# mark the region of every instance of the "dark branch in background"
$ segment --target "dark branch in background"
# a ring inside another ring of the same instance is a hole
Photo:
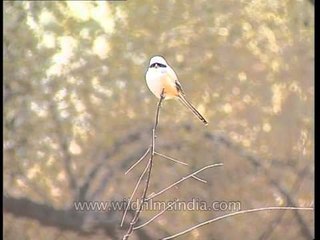
[[[217,142],[223,145],[229,149],[235,152],[242,157],[248,160],[253,166],[262,170],[262,172],[270,184],[275,187],[280,194],[287,200],[288,205],[293,206],[298,206],[294,200],[291,196],[286,190],[283,186],[281,186],[279,182],[270,176],[269,172],[265,166],[263,166],[263,160],[258,157],[253,155],[233,142],[224,136],[220,135],[216,135],[208,132],[204,134],[206,138],[215,142]],[[294,211],[296,219],[299,223],[300,228],[302,233],[306,239],[312,239],[313,237],[311,232],[308,227],[307,223],[306,223],[301,215],[298,211]]]
[[[57,110],[53,104],[51,104],[50,107],[51,112],[54,123],[56,128],[56,132],[59,144],[63,157],[63,162],[66,175],[68,179],[69,187],[74,196],[76,194],[77,184],[76,179],[73,172],[71,167],[72,163],[72,158],[69,151],[67,137],[65,136],[59,119]]]
[[[296,210],[294,212],[294,216],[295,216],[299,224],[301,232],[304,235],[305,239],[313,239],[312,233],[311,232],[308,227],[308,225],[304,220],[301,214]],[[286,198],[288,204],[292,206],[297,206],[296,202],[293,199],[285,188],[278,183],[279,182],[275,180],[270,178],[269,182]]]
[[[61,230],[68,230],[80,233],[83,235],[92,235],[96,234],[98,229],[100,229],[104,231],[106,235],[113,239],[118,239],[118,234],[116,230],[118,227],[118,218],[113,218],[112,212],[104,212],[100,213],[94,212],[97,216],[91,224],[89,230],[85,225],[86,211],[76,211],[73,207],[69,209],[57,209],[51,206],[45,204],[37,203],[26,198],[16,198],[9,196],[3,196],[3,206],[4,212],[12,214],[16,217],[23,217],[35,220],[44,226],[54,227]],[[153,239],[150,234],[142,229],[135,231],[139,238],[149,240]],[[106,221],[106,217],[108,217],[108,221]]]
[[[97,161],[88,172],[81,185],[77,182],[71,167],[72,163],[72,158],[68,148],[69,148],[67,139],[64,135],[64,131],[63,130],[59,119],[57,110],[54,105],[50,105],[50,108],[52,115],[53,120],[56,127],[56,131],[61,151],[63,155],[63,161],[64,167],[68,180],[71,191],[73,194],[73,199],[79,201],[83,201],[89,198],[88,197],[87,194],[90,188],[91,184],[95,179],[99,172],[103,169],[102,167],[106,162],[106,160],[118,152],[121,147],[132,142],[137,140],[141,138],[141,132],[139,129],[135,129],[132,134],[127,134],[123,137],[116,141],[110,150],[104,152],[99,156]]]
[[[265,240],[269,239],[276,228],[276,226],[280,224],[282,220],[285,213],[286,212],[281,212],[269,225],[264,231],[258,239],[263,240]],[[290,191],[289,195],[293,195],[294,193],[298,192],[299,189],[303,180],[309,171],[308,172],[309,166],[307,166],[298,174],[297,175],[295,183],[294,183],[291,191]],[[307,238],[307,234],[303,234],[306,236]]]
[[[119,161],[119,166],[117,166],[117,170],[114,170],[107,173],[103,173],[102,180],[99,181],[98,185],[95,189],[91,190],[91,194],[90,194],[85,198],[88,199],[94,200],[96,199],[101,195],[106,188],[107,185],[109,181],[107,180],[111,179],[114,175],[114,174],[127,168],[127,166],[130,164],[127,164],[132,162],[135,160],[133,156],[130,153],[123,161]],[[139,150],[136,155],[141,155],[143,154],[143,150]],[[136,141],[140,139],[142,137],[140,137],[136,139]],[[108,160],[106,159],[105,158],[104,163]],[[91,185],[88,185],[88,189],[90,186]],[[93,180],[89,181],[92,182],[92,181]]]
[[[83,232],[81,228],[84,219],[83,214],[79,214],[82,212],[77,212],[72,209],[68,209],[64,210],[60,209],[56,209],[51,206],[45,204],[37,203],[26,198],[16,198],[8,196],[3,197],[4,202],[3,206],[4,208],[4,212],[10,213],[17,217],[26,217],[35,220],[39,221],[42,225],[46,226],[50,226],[57,227],[62,230],[68,230],[80,232]]]
[[[140,204],[135,213],[135,214],[130,223],[129,228],[126,234],[124,235],[123,240],[127,240],[130,236],[133,231],[133,229],[138,220],[140,214],[142,210],[143,205],[146,200],[147,193],[149,186],[152,168],[153,164],[153,160],[155,153],[155,147],[156,131],[158,124],[159,120],[159,116],[161,104],[164,98],[164,90],[162,90],[158,104],[156,113],[154,126],[152,132],[152,141],[151,145],[150,158],[148,162],[147,172],[147,176],[145,185],[142,196],[140,200]]]
[[[4,202],[3,207],[4,207],[4,211],[12,214],[18,217],[27,217],[39,221],[42,225],[58,227],[62,230],[82,231],[78,228],[83,224],[83,218],[77,212],[68,210],[59,210],[47,205],[39,203],[34,202],[26,198],[16,198],[8,196],[3,197]]]
[[[89,171],[80,187],[79,187],[77,199],[81,201],[85,200],[88,198],[87,193],[89,189],[91,184],[94,180],[98,173],[103,169],[102,167],[106,162],[106,160],[113,156],[115,153],[119,152],[120,148],[125,145],[131,143],[140,139],[141,137],[141,133],[140,129],[136,130],[132,133],[123,137],[115,142],[111,149],[104,153],[100,155],[98,160]]]

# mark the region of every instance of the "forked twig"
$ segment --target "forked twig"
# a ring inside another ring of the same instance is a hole
[[[155,154],[167,159],[173,161],[173,162],[188,166],[188,164],[173,158],[163,154],[156,152],[155,153]]]
[[[125,176],[127,174],[136,166],[146,157],[149,152],[151,147],[149,147],[139,160],[134,163],[125,173]]]
[[[155,154],[169,160],[182,165],[188,166],[189,164],[186,163],[173,158],[168,156],[167,155],[156,152],[155,153]],[[201,182],[206,183],[207,183],[207,181],[200,178],[196,176],[193,176],[191,177]]]
[[[193,178],[203,183],[207,183],[207,181],[198,177],[193,175],[192,178]]]
[[[261,211],[278,210],[304,210],[309,211],[314,210],[314,208],[300,207],[267,207],[263,208],[251,209],[235,212],[218,217],[212,219],[199,224],[189,228],[183,231],[173,235],[163,238],[161,239],[163,240],[167,240],[175,238],[181,236],[194,230],[208,224],[230,217],[237,215],[255,212]]]
[[[169,190],[180,183],[188,179],[205,170],[209,168],[217,167],[219,166],[223,166],[222,162],[217,164],[214,164],[206,166],[190,174],[185,177],[183,177],[179,180],[175,182],[167,187],[156,193],[148,196],[149,197],[145,200],[148,201],[160,195]]]

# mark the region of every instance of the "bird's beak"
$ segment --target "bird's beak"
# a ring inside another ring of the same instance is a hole
[[[156,70],[158,68],[158,64],[156,62],[155,66]]]

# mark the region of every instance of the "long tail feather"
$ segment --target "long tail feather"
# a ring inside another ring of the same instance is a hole
[[[180,95],[178,96],[180,101],[190,110],[191,110],[194,115],[198,118],[206,125],[208,125],[208,123],[206,119],[197,111],[195,107],[193,107],[191,103],[185,99],[185,98],[182,94],[178,94]]]

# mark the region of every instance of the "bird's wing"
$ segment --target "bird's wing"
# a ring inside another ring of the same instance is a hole
[[[171,80],[174,82],[175,86],[179,93],[180,93],[184,95],[184,92],[176,74],[172,68],[170,66],[167,70],[167,72]]]
[[[177,89],[179,93],[182,93],[180,94],[185,95],[181,85],[179,81],[177,80],[176,79],[175,84]]]

